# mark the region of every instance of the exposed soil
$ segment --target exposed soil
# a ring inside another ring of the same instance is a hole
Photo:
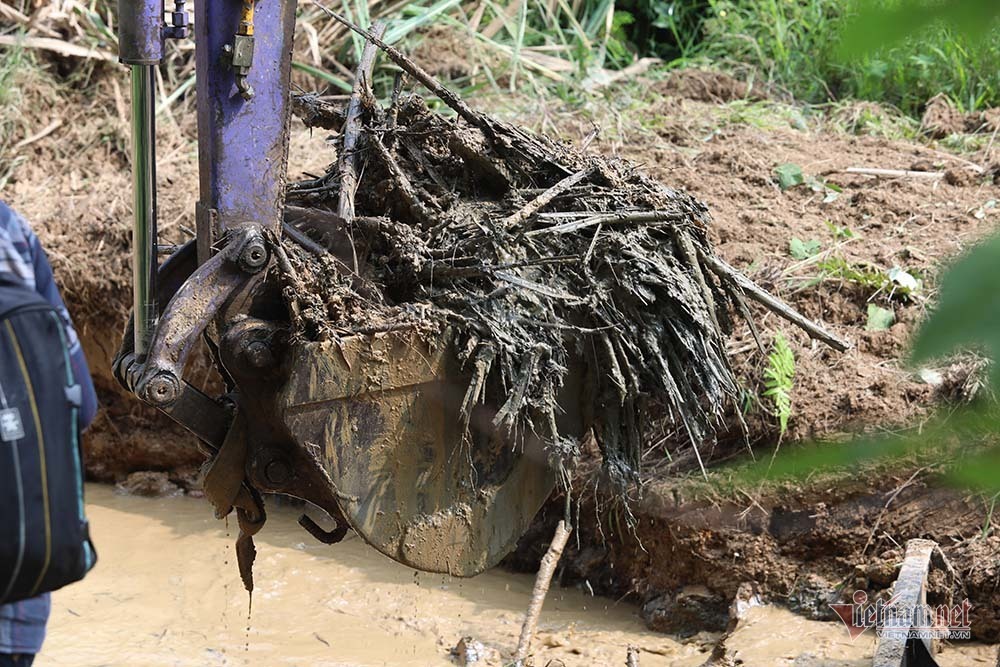
[[[932,138],[941,139],[951,134],[967,132],[971,133],[980,132],[994,132],[1000,125],[1000,109],[991,109],[980,112],[962,112],[942,93],[929,100],[921,120],[921,129]]]
[[[656,94],[666,97],[679,98],[709,103],[723,103],[746,99],[761,100],[766,97],[760,92],[751,89],[748,84],[722,72],[699,69],[685,69],[670,72],[663,80],[656,83],[653,88]]]
[[[972,633],[977,640],[1000,641],[1000,556],[1000,535],[981,535],[990,503],[934,485],[925,472],[910,481],[910,474],[881,476],[863,475],[853,483],[784,488],[780,493],[757,494],[751,489],[741,500],[716,500],[690,495],[683,484],[666,480],[652,483],[633,512],[636,520],[634,532],[622,531],[623,521],[598,520],[593,497],[585,499],[579,523],[580,534],[564,555],[562,582],[579,584],[618,599],[624,596],[642,605],[648,626],[661,631],[691,635],[706,629],[720,631],[726,628],[729,605],[743,582],[749,582],[769,600],[815,620],[835,620],[828,603],[847,601],[856,590],[867,590],[873,600],[894,582],[906,540],[919,537],[937,540],[957,571],[962,586],[950,591],[942,579],[932,579],[930,598],[940,605],[949,595],[972,602]],[[553,502],[507,562],[517,569],[532,570],[562,514],[562,504]]]
[[[967,392],[975,383],[973,362],[945,368],[944,382],[934,387],[900,365],[910,334],[923,315],[941,264],[995,228],[1000,190],[992,181],[995,159],[984,151],[959,157],[933,145],[834,132],[820,118],[800,122],[776,113],[766,128],[735,119],[731,107],[666,96],[628,114],[617,133],[594,144],[594,149],[634,159],[663,184],[685,189],[706,203],[715,220],[709,231],[719,255],[857,346],[845,354],[833,353],[771,317],[758,312],[766,341],[777,327],[790,339],[797,359],[792,415],[785,443],[848,431],[865,424],[898,425],[923,418],[934,406]],[[974,539],[983,528],[986,511],[980,499],[926,485],[921,476],[901,491],[875,526],[888,497],[913,471],[887,479],[859,479],[854,487],[791,490],[745,502],[690,500],[669,481],[653,481],[635,510],[639,542],[606,525],[602,541],[593,521],[582,520],[578,546],[567,557],[566,581],[587,580],[596,591],[629,595],[638,603],[669,602],[684,585],[704,584],[711,605],[730,600],[740,582],[754,580],[770,595],[810,613],[822,613],[821,599],[839,582],[878,589],[892,580],[882,564],[896,542],[921,535],[944,543],[976,607],[974,632],[982,639],[1000,639],[997,535]],[[72,117],[50,134],[17,150],[24,158],[0,195],[29,219],[47,248],[92,365],[105,411],[85,437],[88,473],[97,480],[118,481],[139,470],[171,471],[169,482],[187,484],[200,458],[187,435],[118,390],[109,371],[129,304],[128,233],[131,204],[123,73],[112,68],[81,90],[33,95],[23,106],[22,138],[32,135],[68,108]],[[197,184],[192,105],[186,99],[160,118],[160,218],[165,241],[181,241],[194,226],[192,205]],[[819,240],[825,250],[852,265],[897,266],[924,280],[925,288],[909,300],[822,273],[817,260],[804,264],[788,256],[790,239]],[[762,362],[745,327],[734,335],[729,349],[749,395],[758,396]],[[773,169],[794,162],[808,175],[835,184],[844,190],[832,202],[806,185],[780,191]],[[751,443],[767,456],[778,436],[774,418],[759,405],[747,415]],[[850,166],[944,171],[951,175],[940,179],[881,179],[840,173]],[[308,131],[295,126],[293,176],[333,159],[318,154]],[[546,511],[513,563],[531,563],[548,541],[555,512]],[[582,116],[559,112],[554,123],[568,140],[579,141],[593,128]],[[895,312],[896,323],[886,331],[865,332],[869,300]],[[718,459],[743,447],[742,438],[734,429],[716,450]],[[682,455],[655,473],[660,477],[690,469],[694,462]],[[854,232],[854,239],[836,238],[826,223]],[[520,120],[537,123],[540,115],[528,112]],[[983,175],[968,166],[969,161],[986,169]],[[707,99],[730,99],[713,92]],[[547,112],[540,123],[554,124]]]

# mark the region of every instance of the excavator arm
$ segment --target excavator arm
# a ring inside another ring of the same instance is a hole
[[[472,576],[497,563],[514,545],[555,485],[555,477],[539,440],[528,436],[514,448],[486,420],[465,430],[460,414],[469,380],[454,357],[448,331],[434,342],[405,330],[321,342],[293,340],[277,268],[287,261],[282,246],[289,133],[291,56],[296,1],[203,0],[194,5],[200,191],[196,206],[197,238],[157,267],[154,70],[163,58],[164,40],[187,38],[190,28],[184,0],[177,0],[168,14],[162,0],[120,0],[120,61],[131,68],[135,205],[133,323],[115,363],[116,373],[123,386],[188,429],[201,441],[209,458],[204,479],[205,492],[220,518],[235,510],[241,527],[237,550],[245,583],[251,587],[252,537],[264,523],[263,495],[277,493],[301,499],[327,512],[334,526],[326,531],[304,515],[302,526],[324,543],[337,542],[350,528],[385,555],[420,570]],[[210,396],[185,381],[185,369],[203,339],[228,387],[222,395]],[[566,432],[580,431],[579,420],[568,410]]]

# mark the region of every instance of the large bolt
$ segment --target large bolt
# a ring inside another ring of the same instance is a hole
[[[281,458],[275,458],[266,465],[264,472],[265,477],[268,482],[276,486],[280,486],[288,482],[291,476],[291,469],[287,461]]]
[[[243,354],[247,362],[252,366],[256,368],[261,369],[271,366],[275,361],[273,353],[266,341],[260,340],[252,340],[243,348]]]
[[[261,239],[257,238],[248,241],[240,251],[239,262],[242,268],[248,272],[255,272],[260,270],[267,263],[268,255],[266,247]]]
[[[142,386],[141,391],[141,398],[146,402],[157,407],[164,407],[174,402],[180,394],[180,385],[178,380],[173,374],[168,371],[160,371]]]

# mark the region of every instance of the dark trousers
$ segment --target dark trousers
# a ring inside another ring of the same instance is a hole
[[[0,667],[30,667],[34,660],[35,656],[31,654],[25,654],[13,655],[0,653]]]

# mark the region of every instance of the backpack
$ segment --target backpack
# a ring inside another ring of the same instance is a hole
[[[84,514],[82,462],[79,441],[78,415],[82,397],[81,387],[74,380],[63,322],[54,307],[34,290],[0,280],[0,604],[26,599],[82,579],[97,561]]]

